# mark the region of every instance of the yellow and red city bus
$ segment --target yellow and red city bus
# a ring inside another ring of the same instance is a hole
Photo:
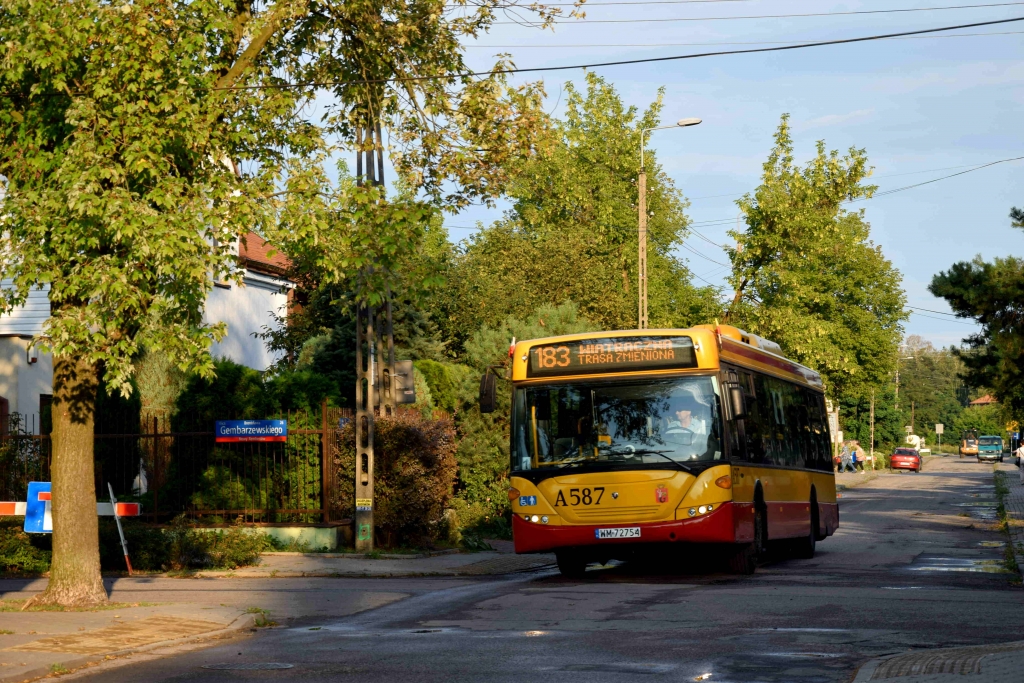
[[[650,544],[715,543],[727,549],[732,571],[752,573],[768,541],[786,540],[799,557],[812,557],[817,542],[836,532],[839,516],[821,378],[817,373],[783,357],[777,344],[725,325],[675,329],[586,333],[519,342],[512,347],[511,491],[514,542],[517,553],[555,552],[562,574],[580,577],[589,562],[628,558]],[[492,405],[493,382],[481,382],[481,405]]]

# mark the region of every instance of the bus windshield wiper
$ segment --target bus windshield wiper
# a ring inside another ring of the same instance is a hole
[[[674,451],[649,449],[638,449],[631,455],[643,456],[641,455],[653,454],[657,455],[672,463],[683,471],[692,474],[693,470],[689,467],[669,456],[666,454]]]

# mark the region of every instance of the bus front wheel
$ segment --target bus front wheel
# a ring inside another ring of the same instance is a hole
[[[557,566],[562,576],[573,579],[584,578],[588,562],[579,554],[570,550],[559,550],[555,552]]]

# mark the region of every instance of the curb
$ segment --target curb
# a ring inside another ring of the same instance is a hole
[[[367,553],[310,553],[279,551],[262,552],[260,556],[279,556],[313,558],[332,558],[367,559]],[[422,559],[438,556],[462,553],[461,549],[448,549],[436,551],[428,551],[415,554],[403,554],[393,553],[377,555],[368,559],[387,559],[391,560]]]
[[[69,653],[69,657],[57,663],[69,669],[69,673],[75,673],[80,669],[90,664],[103,662],[108,658],[148,652],[170,646],[185,644],[198,638],[203,639],[231,634],[240,631],[255,628],[255,614],[242,614],[229,623],[225,628],[200,634],[146,644],[131,648],[92,655],[76,655]],[[15,674],[0,675],[0,683],[24,683],[50,676],[52,664]]]
[[[888,660],[899,655],[891,655],[874,659],[862,665],[858,669],[851,683],[863,683],[869,681],[879,666]]]
[[[882,656],[868,661],[859,667],[850,683],[866,683],[871,680],[879,668],[894,659],[905,659],[918,660],[903,663],[904,670],[910,664],[910,671],[895,672],[896,677],[907,679],[911,683],[915,680],[934,680],[934,676],[958,678],[964,675],[964,671],[956,672],[956,669],[973,659],[979,661],[987,655],[1024,652],[1024,641],[1011,641],[986,645],[967,645],[932,649],[928,648],[912,650]],[[894,672],[888,671],[882,674],[887,679],[893,677]],[[927,671],[937,664],[941,671]],[[967,675],[968,678],[981,680],[979,676]],[[999,676],[998,680],[1017,680],[1005,679]],[[989,677],[983,680],[993,680]]]

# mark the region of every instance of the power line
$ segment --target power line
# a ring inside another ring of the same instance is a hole
[[[793,44],[793,41],[745,41],[741,42],[659,43],[609,44],[511,44],[507,45],[479,44],[472,44],[463,46],[469,48],[507,49],[534,48],[569,48],[573,49],[584,48],[604,48],[613,47],[636,48],[695,46],[753,45],[784,45]],[[938,39],[972,37],[1018,35],[1024,34],[1024,32],[989,32],[985,33],[973,33],[946,35],[918,36],[912,36],[893,38],[895,40]]]
[[[593,7],[607,6],[652,5],[668,4],[672,5],[679,4],[716,4],[728,2],[750,2],[756,0],[640,0],[633,2],[618,2],[620,1],[587,3],[581,8],[585,9]],[[546,2],[542,3],[545,7],[558,7],[562,6],[571,7],[575,7],[577,3],[555,3]],[[505,6],[499,6],[494,9],[528,9],[528,7],[512,4]],[[455,8],[467,6],[457,3],[448,3],[446,6]],[[469,3],[478,7],[477,3]]]
[[[713,241],[696,230],[688,227],[689,231],[710,244],[720,249],[727,250],[730,248]]]
[[[948,313],[914,306],[905,307],[911,310],[925,311],[929,313],[933,313],[942,315],[947,316],[959,318],[960,317],[955,314]]]
[[[283,83],[219,87],[210,90],[257,90],[360,85],[379,83],[413,82],[520,73],[535,73],[651,63],[730,55],[766,53],[881,40],[904,36],[925,34],[1024,21],[1024,17],[1013,18],[940,27],[825,41],[821,41],[773,47],[698,53],[660,57],[558,66],[498,69],[478,72],[464,72],[452,74],[379,79],[369,79],[354,81]]]
[[[1020,160],[1024,159],[1024,156],[1020,157],[1007,158],[975,166],[965,171],[898,188],[876,193],[870,197],[865,197],[851,200],[843,203],[850,203],[862,201],[867,201],[879,197],[888,195],[918,187],[965,174],[999,164]],[[707,226],[728,224],[736,220],[734,218],[725,218],[694,222],[694,225],[702,225]]]
[[[872,176],[872,179],[896,177],[926,173],[963,168],[968,168],[975,170],[984,166],[977,164],[971,164],[967,165],[961,165],[949,167],[944,167],[894,174],[885,174],[877,176]],[[731,197],[740,197],[747,193],[729,193],[709,196],[689,197],[687,201],[693,201],[712,198]],[[992,163],[1000,163],[1015,159],[1004,159]],[[1017,32],[1023,35],[1024,32]],[[982,36],[987,34],[978,34]]]
[[[1012,158],[1004,159],[992,162],[964,171],[957,173],[902,187],[876,193],[872,197],[868,197],[851,200],[851,202],[862,201],[888,195],[929,184],[975,171],[980,170],[995,165],[1024,159],[1024,156]]]
[[[717,265],[731,268],[730,264],[726,264],[715,260],[699,252],[688,245],[684,241],[681,246],[696,255],[708,261]]]
[[[721,284],[717,285],[709,281],[703,277],[692,271],[689,272],[695,277],[696,277],[710,286],[716,288],[721,288]]]
[[[974,327],[975,324],[963,322],[955,320],[950,320],[924,314],[916,312],[912,309],[907,309],[910,310],[912,315],[937,320],[948,323],[960,324]]]
[[[585,26],[589,24],[656,23],[715,21],[767,19],[780,18],[798,18],[905,13],[927,11],[942,11],[1015,6],[1024,4],[1024,2],[1012,2],[1010,3],[1001,3],[915,8],[908,8],[873,10],[864,10],[840,12],[801,13],[789,14],[702,17],[634,19],[601,19],[593,20],[587,19],[580,21],[575,20],[555,21],[551,23],[562,25],[574,25]],[[523,21],[496,21],[494,25],[524,25]]]

